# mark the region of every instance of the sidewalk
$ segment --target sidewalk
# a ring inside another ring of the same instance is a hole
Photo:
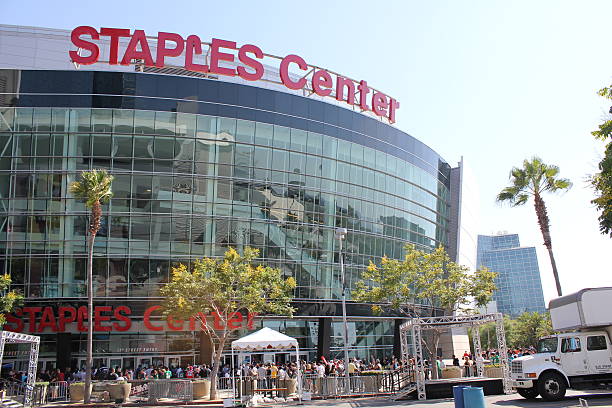
[[[589,407],[612,407],[612,394],[591,394],[569,391],[564,400],[556,402],[546,402],[539,398],[535,400],[526,400],[517,394],[489,396],[485,397],[487,407],[520,407],[541,408],[580,407],[579,397],[586,399]],[[338,400],[325,400],[304,402],[304,407],[313,407],[356,408],[361,407],[366,408],[407,407],[411,406],[420,407],[443,408],[454,408],[454,399],[448,399],[431,400],[419,401],[415,400],[395,401],[385,398],[358,398],[360,399]]]

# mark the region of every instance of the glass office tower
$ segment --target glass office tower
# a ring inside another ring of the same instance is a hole
[[[51,365],[76,366],[83,362],[86,336],[80,318],[85,296],[87,209],[68,193],[68,186],[85,169],[107,169],[114,177],[112,201],[104,207],[103,223],[95,242],[94,275],[94,301],[104,322],[95,330],[95,365],[183,364],[209,359],[209,345],[199,332],[164,321],[153,306],[160,304],[158,289],[168,280],[172,266],[201,258],[221,256],[228,247],[258,247],[261,261],[296,279],[295,319],[259,318],[253,328],[268,326],[298,338],[305,357],[340,355],[342,344],[339,299],[341,294],[338,245],[333,233],[338,226],[349,229],[344,245],[348,284],[352,287],[369,261],[378,262],[383,255],[400,259],[408,242],[427,249],[448,244],[450,166],[430,148],[404,132],[367,115],[315,99],[250,84],[211,79],[138,72],[113,72],[60,69],[1,69],[0,78],[0,271],[12,274],[14,286],[26,295],[25,305],[12,316],[8,328],[42,334],[41,359]],[[350,341],[357,356],[387,357],[397,348],[396,328],[399,316],[373,316],[369,305],[348,302]],[[130,326],[122,326],[120,315],[129,316]],[[71,310],[78,310],[78,316],[71,320]]]
[[[492,236],[478,235],[478,249],[477,262],[478,266],[484,266],[497,273],[496,284],[498,289],[493,295],[493,301],[496,302],[497,311],[515,317],[524,312],[542,312],[546,311],[536,250],[532,247],[521,247],[518,234],[501,234]]]

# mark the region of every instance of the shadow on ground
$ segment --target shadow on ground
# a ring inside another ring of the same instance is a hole
[[[580,403],[579,399],[581,398],[586,400],[589,407],[612,407],[612,394],[598,394],[578,395],[566,396],[563,400],[554,402],[546,402],[539,398],[532,400],[521,399],[520,397],[502,401],[489,402],[492,406],[507,407],[531,407],[535,408],[554,407],[579,407]]]

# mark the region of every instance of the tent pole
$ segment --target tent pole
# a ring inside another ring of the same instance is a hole
[[[232,345],[231,350],[231,356],[230,373],[232,385],[232,406],[235,406],[236,393],[235,384],[234,360],[234,349]]]
[[[298,400],[298,404],[302,406],[302,382],[301,367],[299,353],[299,346],[297,340],[296,341],[296,352],[297,374],[297,382]]]

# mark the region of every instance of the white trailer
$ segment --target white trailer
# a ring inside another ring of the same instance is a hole
[[[553,401],[563,398],[567,389],[593,389],[612,384],[612,298],[612,287],[582,289],[578,292],[551,300],[549,306],[553,329],[562,333],[543,338],[539,340],[536,354],[515,359],[511,364],[512,384],[523,397],[531,399],[540,395],[544,400]]]

